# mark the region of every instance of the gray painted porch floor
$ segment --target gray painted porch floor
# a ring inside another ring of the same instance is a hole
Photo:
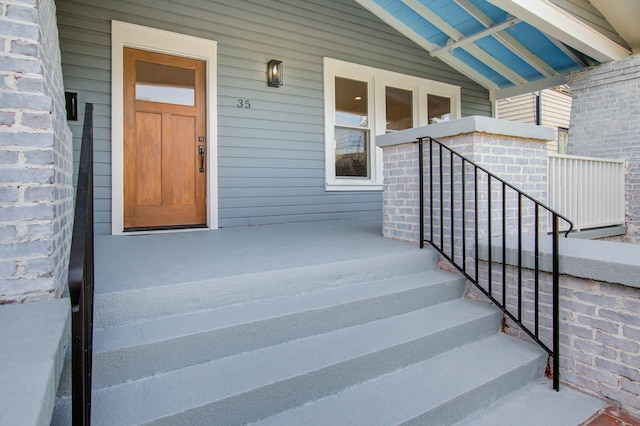
[[[419,251],[418,245],[383,238],[380,220],[369,219],[356,221],[351,220],[230,228],[208,231],[181,232],[144,235],[96,236],[96,292],[108,297],[107,293],[203,281],[226,277],[347,261],[381,258],[390,254],[411,257]],[[531,401],[544,401],[546,410],[566,413],[562,424],[577,425],[602,407],[603,403],[564,387],[560,393],[548,391],[549,383],[542,378],[539,384],[489,409],[465,420],[470,424],[493,424],[493,417],[523,405],[537,407]],[[528,419],[531,425],[537,425],[536,414],[519,407],[519,420]]]
[[[95,241],[96,277],[96,294],[212,279],[240,274],[255,273],[348,260],[355,260],[385,255],[392,251],[396,254],[415,252],[418,245],[383,238],[380,219],[350,220],[229,228],[215,230],[141,235],[107,236],[97,236]]]

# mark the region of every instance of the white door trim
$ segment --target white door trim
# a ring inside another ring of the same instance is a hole
[[[124,221],[124,194],[123,97],[123,47],[129,47],[206,61],[206,85],[207,107],[206,120],[207,128],[207,225],[209,229],[218,229],[218,201],[217,126],[217,42],[177,33],[122,22],[113,20],[112,25],[112,61],[111,65],[112,89],[111,105],[112,119],[112,142],[111,146],[112,160],[112,235],[123,235]]]

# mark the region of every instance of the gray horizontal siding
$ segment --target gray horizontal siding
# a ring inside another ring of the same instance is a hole
[[[66,90],[79,92],[79,101],[95,103],[96,232],[110,233],[111,198],[110,129],[110,21],[114,19],[218,41],[218,99],[219,225],[229,226],[381,216],[381,194],[377,192],[325,192],[324,187],[324,134],[322,64],[325,56],[458,85],[462,87],[462,115],[491,115],[487,91],[427,53],[351,0],[155,0],[151,2],[144,0],[56,0]],[[272,58],[284,60],[286,85],[278,89],[267,88],[265,82],[265,63]],[[237,99],[251,99],[252,109],[236,109]],[[72,125],[76,147],[79,146],[80,122]]]
[[[622,46],[629,47],[626,41],[622,38],[608,21],[602,15],[600,11],[587,0],[551,0],[551,2],[562,8],[588,24],[597,30],[597,31],[613,40]]]

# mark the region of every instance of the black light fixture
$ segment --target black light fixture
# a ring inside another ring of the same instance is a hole
[[[267,83],[269,87],[279,87],[283,85],[283,66],[282,61],[273,59],[268,62],[267,67]]]
[[[65,92],[66,109],[67,115],[67,121],[78,121],[78,97],[77,93],[71,92]]]

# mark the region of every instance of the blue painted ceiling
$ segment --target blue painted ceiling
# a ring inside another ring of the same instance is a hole
[[[516,18],[485,0],[365,0],[360,3],[422,46],[432,54],[491,90],[498,91],[518,86],[535,87],[535,81],[542,85],[548,81],[547,88],[560,80],[561,75],[597,62],[561,43],[530,25]]]

